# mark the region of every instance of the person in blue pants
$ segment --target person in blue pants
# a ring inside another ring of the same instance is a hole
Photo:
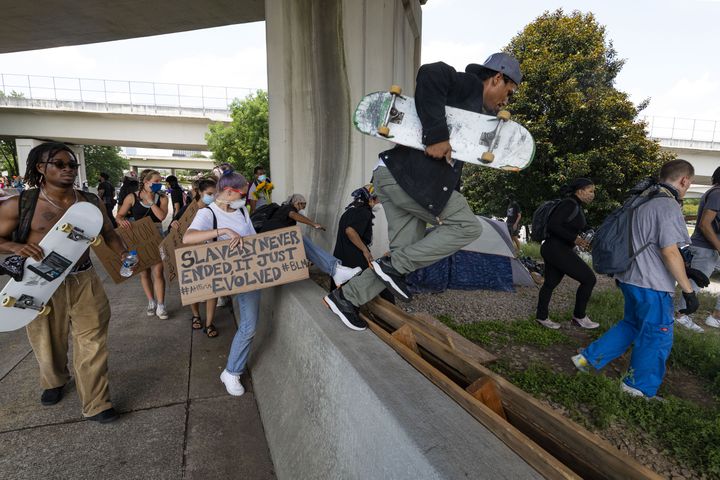
[[[690,314],[697,310],[699,304],[687,275],[684,261],[678,245],[688,244],[690,240],[679,203],[691,185],[694,175],[694,168],[688,161],[678,159],[665,163],[661,168],[659,179],[659,193],[636,209],[632,221],[632,238],[634,251],[638,253],[628,270],[614,276],[623,294],[625,302],[623,319],[572,359],[576,367],[582,371],[588,371],[590,366],[600,369],[623,354],[632,344],[633,348],[629,372],[621,385],[623,390],[631,395],[649,398],[655,397],[665,375],[665,365],[672,347],[674,318],[673,297],[676,280],[681,288],[687,305],[684,313]]]

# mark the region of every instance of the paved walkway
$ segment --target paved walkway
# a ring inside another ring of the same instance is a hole
[[[0,334],[0,479],[102,479],[275,479],[273,468],[249,377],[242,378],[248,392],[240,398],[230,397],[219,380],[235,327],[230,307],[220,308],[216,324],[221,335],[213,340],[191,330],[189,309],[181,306],[176,288],[169,288],[168,308],[172,317],[165,321],[145,316],[146,304],[138,278],[115,286],[99,266],[98,271],[111,301],[112,315],[109,338],[110,357],[109,361],[111,394],[115,408],[123,414],[117,422],[102,425],[83,420],[74,382],[67,384],[63,401],[52,407],[41,406],[38,368],[24,330]],[[1,285],[8,277],[0,277]]]

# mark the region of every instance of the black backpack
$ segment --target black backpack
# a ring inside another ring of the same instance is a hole
[[[533,213],[530,239],[536,242],[541,242],[547,239],[549,235],[547,229],[548,223],[551,215],[563,199],[557,199],[548,201],[542,203]],[[573,212],[567,220],[569,222],[571,221],[579,214],[580,210],[576,204]]]
[[[261,232],[264,224],[274,215],[279,208],[278,204],[273,202],[273,203],[266,204],[259,207],[251,214],[250,218],[254,228],[257,233]]]
[[[608,215],[594,235],[592,241],[592,258],[593,268],[597,273],[611,275],[621,273],[628,270],[637,256],[652,244],[647,243],[635,251],[633,245],[632,225],[635,210],[642,205],[655,198],[674,198],[673,195],[658,185],[653,185],[641,193],[634,195],[619,208]]]

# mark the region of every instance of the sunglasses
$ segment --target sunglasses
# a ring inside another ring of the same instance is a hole
[[[66,168],[67,167],[73,170],[77,170],[81,164],[75,161],[70,161],[66,162],[61,160],[55,160],[57,161],[52,161],[44,162],[44,163],[53,165],[56,169],[62,170]]]
[[[230,191],[241,194],[241,198],[242,198],[246,196],[246,192],[244,190],[232,188],[233,187],[224,187],[223,190],[226,191]]]

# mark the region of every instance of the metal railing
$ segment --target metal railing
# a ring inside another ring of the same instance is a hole
[[[708,120],[674,117],[652,116],[646,116],[642,118],[647,124],[647,129],[648,135],[652,138],[660,140],[671,140],[692,141],[714,143],[720,142],[720,131],[717,120]]]
[[[79,103],[81,109],[83,104],[104,105],[108,108],[112,105],[161,109],[195,110],[229,112],[228,106],[236,98],[243,98],[259,89],[253,88],[162,83],[152,82],[45,76],[13,74],[0,74],[0,104],[15,104],[20,100]]]

